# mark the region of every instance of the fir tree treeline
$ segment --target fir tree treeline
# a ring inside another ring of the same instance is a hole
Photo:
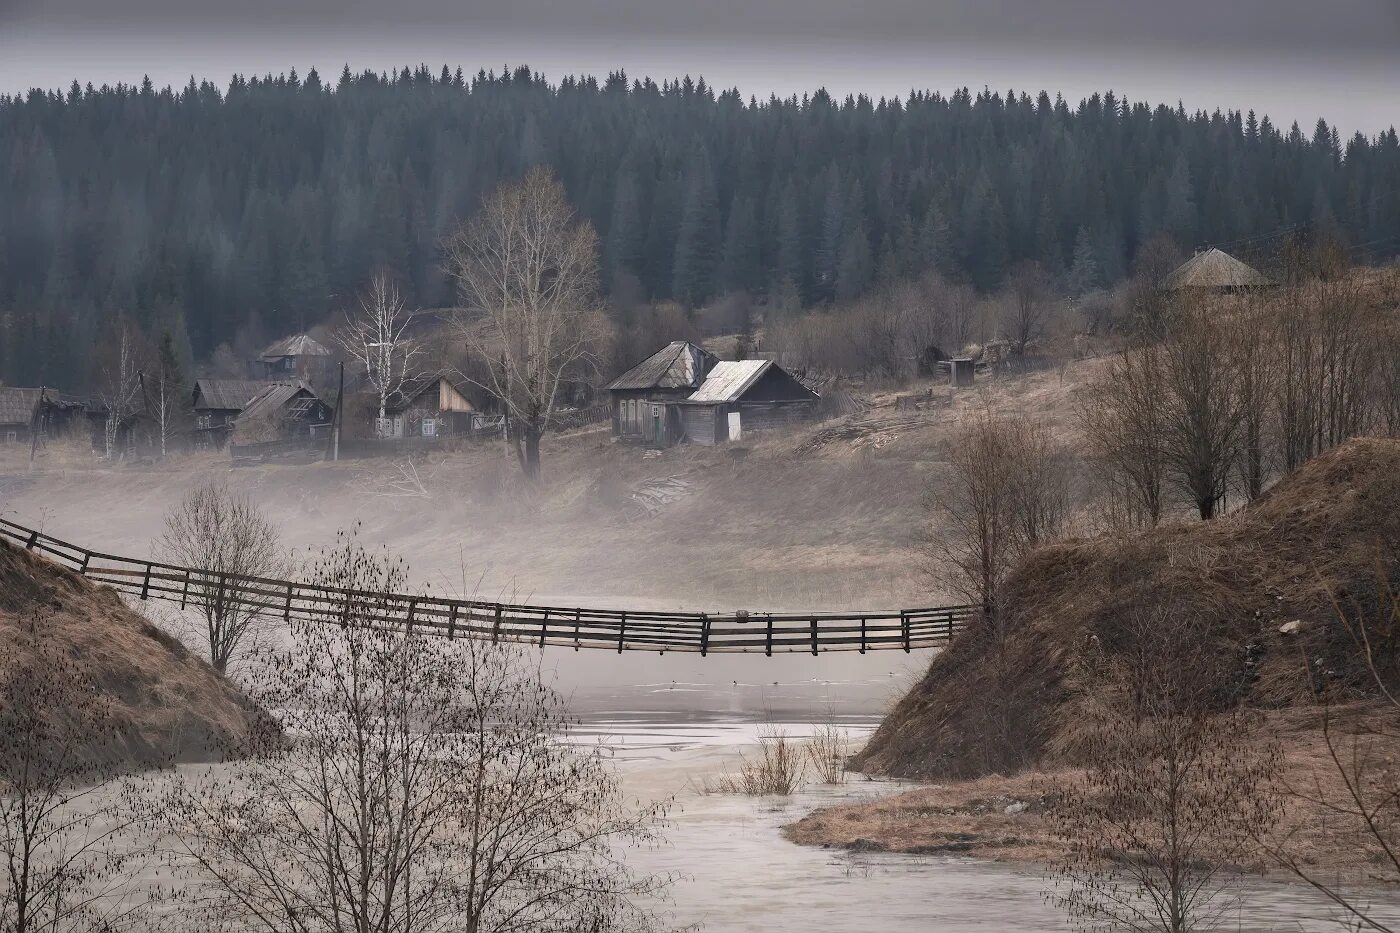
[[[748,100],[692,80],[566,79],[555,86],[526,68],[474,75],[422,67],[389,75],[343,72],[332,85],[316,74],[234,79],[225,92],[207,81],[174,91],[151,86],[80,87],[0,100],[0,381],[77,385],[91,372],[91,354],[121,315],[151,334],[172,334],[184,358],[204,358],[225,342],[251,343],[316,323],[345,304],[377,267],[392,270],[412,304],[441,307],[454,299],[440,268],[439,242],[493,187],[540,162],[554,166],[576,207],[600,232],[606,281],[613,292],[696,307],[740,289],[786,308],[850,300],[876,285],[931,270],[986,291],[997,288],[1016,261],[1033,258],[1062,281],[1089,268],[1102,284],[1122,277],[1140,244],[1165,231],[1184,246],[1233,241],[1293,225],[1326,224],[1355,245],[1385,256],[1400,249],[1400,146],[1395,131],[1344,140],[1321,120],[1311,135],[1238,113],[1193,114],[1097,94],[1073,107],[1044,93],[913,93],[906,100],[834,99],[822,90],[801,99]]]

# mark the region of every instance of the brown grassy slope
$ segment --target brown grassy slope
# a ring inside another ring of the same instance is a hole
[[[1337,619],[1330,592],[1361,606],[1375,599],[1379,566],[1394,579],[1400,528],[1400,440],[1357,439],[1310,462],[1250,506],[1218,521],[1171,526],[1133,535],[1063,543],[1036,551],[1017,569],[999,597],[1008,633],[1002,652],[990,637],[965,636],[934,660],[922,680],[898,704],[853,763],[864,771],[924,779],[970,777],[1071,760],[1080,704],[1093,702],[1096,683],[1081,672],[1090,653],[1111,655],[1125,647],[1125,618],[1134,611],[1159,607],[1175,617],[1195,612],[1207,621],[1221,658],[1218,695],[1269,708],[1312,701],[1308,668],[1341,695],[1365,695],[1369,683],[1353,643]],[[1301,619],[1299,634],[1285,634],[1280,628]],[[1393,658],[1395,645],[1389,641],[1380,647]],[[1378,632],[1383,642],[1397,633]]]
[[[232,684],[173,639],[124,605],[113,590],[95,585],[76,574],[6,542],[0,541],[0,658],[21,663],[17,626],[37,613],[49,637],[70,650],[82,674],[114,704],[115,743],[100,753],[129,765],[150,765],[176,761],[217,760],[230,739],[241,737],[258,721],[260,713]]]

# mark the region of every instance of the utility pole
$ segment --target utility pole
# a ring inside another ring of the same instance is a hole
[[[32,471],[36,456],[39,437],[44,416],[45,405],[46,387],[41,385],[40,395],[35,407],[31,420],[31,449],[29,459],[29,469]]]
[[[332,420],[330,443],[330,459],[334,462],[338,462],[341,429],[343,422],[344,363],[342,360],[339,364],[338,387],[337,398]]]

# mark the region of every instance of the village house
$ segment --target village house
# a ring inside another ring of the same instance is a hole
[[[88,430],[90,404],[81,399],[49,388],[0,387],[0,444],[32,444],[36,429],[41,443],[48,439],[86,434]]]
[[[425,437],[456,437],[470,435],[479,425],[483,416],[470,399],[467,387],[445,375],[439,374],[408,381],[387,399],[385,423],[379,426],[378,436],[388,438]]]
[[[331,350],[306,334],[299,334],[278,341],[265,348],[251,367],[253,377],[266,382],[300,380],[310,383],[324,385],[332,362]]]
[[[238,443],[243,444],[293,440],[312,437],[330,425],[333,412],[330,406],[320,399],[312,387],[304,381],[274,383],[267,386],[252,399],[234,421],[233,435]]]
[[[1267,286],[1269,282],[1265,276],[1247,264],[1216,248],[1212,248],[1198,253],[1167,276],[1161,284],[1164,290],[1173,292],[1187,290],[1196,290],[1223,293]]]
[[[620,376],[607,386],[611,398],[613,435],[623,441],[665,447],[677,442],[682,435],[678,409],[669,404],[686,399],[697,390],[720,360],[712,354],[689,341],[674,341]]]
[[[196,379],[192,393],[192,410],[194,418],[194,435],[196,446],[222,448],[227,441],[235,421],[253,399],[267,388],[269,383],[257,380],[223,379]]]
[[[783,426],[814,417],[820,400],[817,394],[771,360],[720,361],[710,372],[701,386],[687,398],[676,405],[685,438],[693,443],[712,445],[729,440],[739,440],[747,432]]]

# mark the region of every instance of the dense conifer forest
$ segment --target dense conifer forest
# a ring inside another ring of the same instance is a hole
[[[1041,92],[913,93],[905,100],[834,99],[822,90],[801,99],[754,100],[692,80],[566,79],[556,85],[525,68],[473,75],[422,67],[389,75],[235,77],[226,91],[206,81],[174,91],[151,86],[80,87],[0,100],[0,382],[78,386],[92,377],[94,351],[122,315],[150,334],[169,334],[186,359],[203,359],[225,342],[246,345],[318,323],[349,302],[376,268],[390,268],[415,306],[447,306],[455,297],[440,268],[440,242],[495,185],[540,162],[554,166],[577,209],[600,233],[604,280],[613,293],[697,307],[739,290],[784,308],[846,302],[885,282],[932,272],[994,291],[1017,260],[1035,259],[1064,283],[1072,267],[1092,269],[1102,285],[1124,277],[1140,244],[1163,232],[1188,249],[1208,243],[1240,245],[1290,229],[1325,226],[1367,258],[1400,253],[1400,143],[1393,128],[1376,138],[1342,137],[1322,120],[1309,132],[1248,113],[1194,113],[1097,94],[1075,105]]]

